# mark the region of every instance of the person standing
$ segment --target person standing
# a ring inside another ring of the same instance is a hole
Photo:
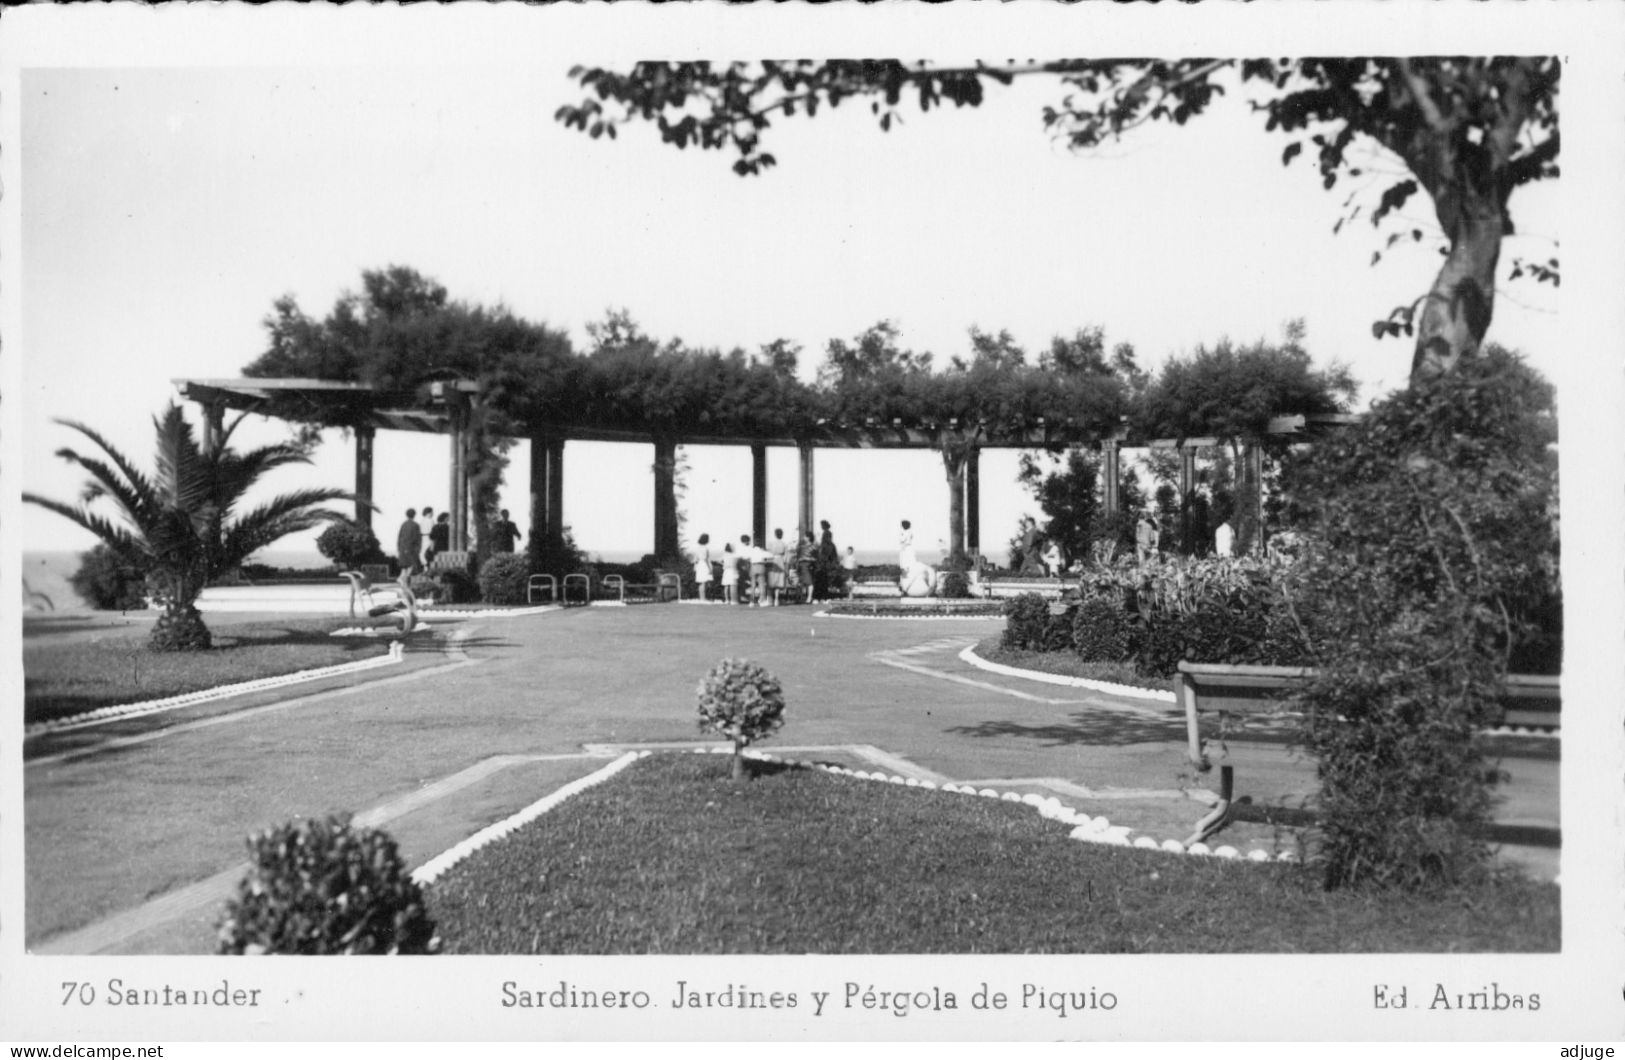
[[[1063,563],[1062,553],[1057,539],[1051,538],[1048,543],[1042,557],[1048,577],[1059,577],[1062,571]]]
[[[798,546],[796,557],[797,574],[804,601],[809,602],[815,598],[816,576],[816,554],[817,548],[815,536],[811,530],[806,530]]]
[[[787,573],[789,569],[789,558],[790,544],[785,540],[782,528],[775,528],[774,538],[769,548],[771,555],[768,567],[768,585],[770,600],[773,605],[777,605],[779,592],[787,586]]]
[[[493,548],[496,553],[510,553],[514,552],[517,540],[523,536],[517,526],[511,519],[508,509],[502,509],[500,513],[500,519],[493,524],[491,528]]]
[[[822,600],[827,599],[839,589],[840,556],[833,539],[831,524],[826,520],[820,521],[821,533],[814,569],[815,598]]]
[[[694,576],[696,584],[696,597],[703,602],[707,599],[709,585],[712,580],[712,561],[709,546],[709,533],[702,533],[699,537],[697,543],[698,555],[694,564]]]
[[[406,518],[398,530],[397,539],[397,558],[403,574],[409,576],[417,573],[421,568],[421,557],[423,546],[422,530],[416,520],[417,511],[409,508],[406,512]]]
[[[739,570],[738,563],[738,556],[734,553],[732,544],[725,542],[722,558],[722,575],[721,584],[724,596],[724,602],[728,604],[735,604],[737,600],[737,590]]]
[[[432,565],[433,556],[449,551],[450,539],[450,513],[442,512],[431,527],[429,531],[429,547],[426,555],[428,562],[425,566]]]
[[[841,560],[842,580],[845,586],[845,595],[850,597],[855,579],[858,564],[854,547],[848,546]]]
[[[421,510],[420,539],[424,545],[424,551],[421,563],[422,569],[427,570],[433,558],[433,530],[437,521],[433,507],[426,506]]]
[[[762,547],[760,541],[747,535],[741,535],[741,551],[748,566],[750,587],[749,593],[752,606],[761,607],[766,596],[766,567],[771,554]]]

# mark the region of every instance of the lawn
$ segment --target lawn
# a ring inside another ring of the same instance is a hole
[[[207,652],[160,653],[147,650],[148,623],[67,636],[25,636],[23,658],[25,677],[25,724],[67,717],[108,706],[139,702],[358,660],[388,653],[389,639],[330,638],[331,631],[354,623],[352,619],[300,619],[210,624],[215,646]]]
[[[983,639],[975,647],[976,654],[989,662],[1050,674],[1165,691],[1172,688],[1170,680],[1146,677],[1137,673],[1132,663],[1127,661],[1084,661],[1071,651],[1046,652],[1003,649],[1000,636]]]
[[[1552,952],[1560,948],[1558,888],[1511,877],[1484,889],[1432,897],[1323,891],[1306,869],[1093,845],[1070,839],[1068,827],[1013,803],[758,763],[748,783],[730,783],[724,755],[649,756],[461,862],[431,886],[427,900],[449,954],[847,953]]]

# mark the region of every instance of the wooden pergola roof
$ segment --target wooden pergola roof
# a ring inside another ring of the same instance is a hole
[[[356,427],[447,434],[453,429],[447,398],[455,393],[475,393],[479,385],[463,380],[432,382],[416,392],[385,392],[369,384],[308,379],[175,379],[180,396],[208,406],[336,427]],[[1022,426],[992,426],[983,421],[910,424],[869,420],[861,424],[821,421],[804,435],[727,435],[685,430],[677,435],[684,444],[884,449],[935,449],[945,440],[974,437],[981,448],[1051,448],[1114,442],[1123,447],[1178,448],[1211,447],[1222,443],[1218,438],[1130,440],[1123,431],[1106,438],[1069,420],[1051,421],[1041,418]],[[1360,419],[1351,413],[1274,416],[1265,433],[1272,437],[1309,437]],[[567,423],[549,433],[575,440],[650,443],[657,439],[654,431]]]

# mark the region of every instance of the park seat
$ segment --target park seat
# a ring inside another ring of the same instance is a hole
[[[1176,698],[1187,719],[1188,757],[1199,773],[1212,768],[1201,734],[1199,717],[1203,712],[1225,715],[1280,714],[1300,709],[1298,695],[1317,674],[1313,668],[1196,663],[1184,659],[1177,665]],[[1502,684],[1500,725],[1557,731],[1561,704],[1559,676],[1507,675]],[[1214,810],[1200,820],[1186,846],[1204,840],[1232,820],[1234,801],[1234,768],[1221,763],[1219,800]]]
[[[429,574],[451,571],[468,574],[473,568],[474,552],[466,551],[450,551],[438,552],[430,559],[427,569]]]
[[[644,583],[628,583],[621,574],[608,574],[603,579],[604,590],[615,592],[617,600],[622,603],[626,602],[626,594],[628,589],[634,590],[634,600],[651,600],[655,602],[663,602],[668,599],[679,600],[681,595],[681,581],[678,575],[666,572],[656,572],[656,581]]]
[[[537,603],[537,594],[545,591],[547,603],[558,602],[558,581],[552,574],[538,573],[530,576],[527,582],[527,603],[532,604]]]

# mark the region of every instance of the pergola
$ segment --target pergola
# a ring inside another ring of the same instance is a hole
[[[1120,510],[1121,450],[1137,448],[1174,449],[1181,453],[1180,494],[1188,499],[1194,484],[1197,450],[1225,443],[1217,437],[1133,440],[1121,429],[1106,437],[1068,421],[1052,422],[1041,418],[1025,425],[993,427],[982,421],[915,424],[869,420],[861,424],[821,422],[795,436],[726,436],[558,424],[530,435],[530,524],[555,541],[563,532],[564,444],[570,440],[648,444],[654,446],[654,555],[679,553],[674,477],[677,445],[749,446],[752,457],[752,532],[760,539],[767,535],[767,447],[794,447],[798,452],[798,528],[803,535],[815,527],[814,454],[817,448],[926,449],[955,454],[958,467],[948,478],[951,505],[964,513],[962,537],[949,544],[955,552],[979,553],[979,451],[990,448],[1097,447],[1103,454],[1103,507],[1109,515]],[[431,382],[412,392],[390,392],[365,384],[306,379],[174,379],[179,395],[197,403],[203,411],[205,445],[219,438],[227,409],[326,427],[349,428],[355,439],[356,522],[371,526],[374,440],[379,429],[445,434],[449,440],[450,548],[456,552],[469,548],[469,459],[475,435],[470,428],[470,411],[480,399],[480,384],[462,379]],[[1283,440],[1303,440],[1359,418],[1349,414],[1283,415],[1272,419],[1265,434]],[[1261,472],[1262,447],[1247,446],[1252,475]]]

